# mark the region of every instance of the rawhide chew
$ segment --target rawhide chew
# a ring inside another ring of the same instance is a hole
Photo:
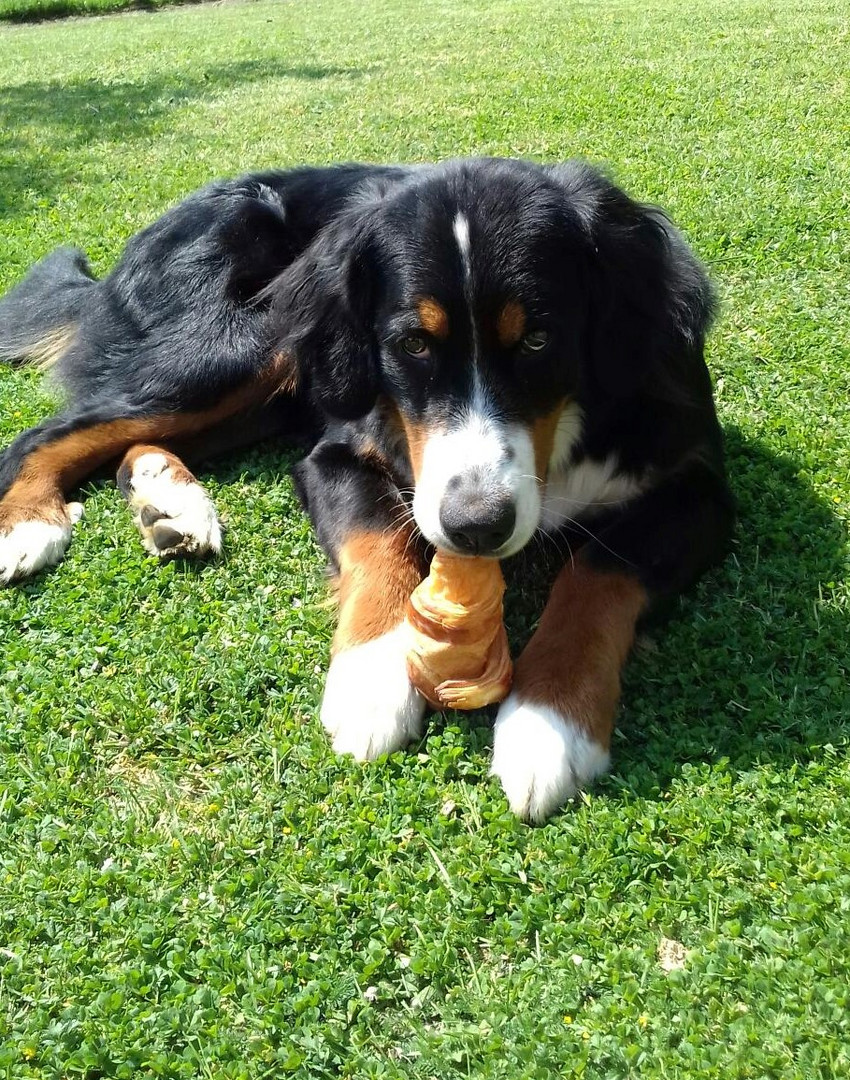
[[[432,561],[429,575],[411,594],[406,613],[411,638],[408,654],[408,673],[413,684],[436,707],[474,709],[502,700],[508,693],[512,679],[512,666],[503,619],[504,579],[497,559],[468,558],[437,552]]]

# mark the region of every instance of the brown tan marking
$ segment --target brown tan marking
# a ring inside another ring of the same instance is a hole
[[[375,532],[355,533],[347,539],[339,553],[340,574],[338,584],[339,616],[332,648],[334,654],[374,639],[394,629],[402,620],[411,592],[427,574],[427,567],[412,539],[412,528],[407,527],[393,533]]]
[[[170,472],[170,478],[177,483],[197,483],[197,479],[194,475],[185,465],[179,457],[159,445],[140,443],[131,447],[123,457],[118,470],[119,474],[126,471],[128,478],[132,478],[133,466],[138,459],[147,454],[157,454],[165,458]]]
[[[541,482],[546,480],[558,424],[566,404],[566,399],[562,399],[551,412],[533,421],[530,432],[535,456],[535,474]]]
[[[146,421],[124,420],[94,425],[43,445],[27,456],[17,477],[0,503],[0,531],[8,531],[20,522],[34,519],[65,525],[69,523],[63,494],[101,464],[141,438],[158,433],[152,418]]]
[[[418,300],[417,307],[422,328],[439,340],[447,339],[449,332],[449,323],[447,311],[433,298],[427,297]]]
[[[273,388],[269,396],[269,400],[279,395],[288,396],[294,396],[298,388],[298,370],[296,362],[290,354],[276,353],[271,361],[271,368],[276,373],[272,381]]]
[[[388,475],[392,473],[392,466],[385,453],[370,435],[364,434],[357,439],[356,446],[356,453],[358,458]]]
[[[0,535],[9,532],[20,522],[37,521],[67,527],[71,522],[64,498],[52,489],[38,502],[19,502],[5,498],[0,503]]]
[[[20,472],[0,503],[0,531],[7,531],[20,521],[35,519],[67,523],[63,495],[101,465],[118,456],[137,443],[192,435],[210,427],[261,400],[278,384],[285,357],[277,355],[255,380],[241,387],[207,410],[192,412],[176,412],[135,419],[120,419],[91,425],[39,446],[24,459]]]
[[[579,562],[562,570],[556,580],[537,630],[516,664],[513,688],[522,701],[546,706],[577,721],[596,742],[608,749],[620,690],[620,672],[633,642],[636,622],[648,601],[647,593],[638,580],[628,574],[597,571]]]
[[[498,317],[497,324],[497,334],[500,345],[505,348],[510,348],[516,345],[522,337],[525,330],[526,318],[524,309],[518,301],[509,301],[503,308]]]
[[[56,328],[39,341],[31,345],[27,351],[26,358],[29,364],[41,370],[47,370],[53,367],[74,342],[78,329],[77,324],[69,324],[64,326]]]
[[[402,426],[407,444],[409,457],[414,476],[414,480],[418,481],[421,471],[423,454],[426,442],[432,433],[422,425],[418,424],[399,413],[399,419]]]

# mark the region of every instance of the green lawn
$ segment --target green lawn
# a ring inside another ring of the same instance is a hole
[[[0,1076],[18,1078],[190,1077],[633,1078],[825,1080],[850,1075],[850,616],[847,532],[850,504],[848,17],[842,0],[568,0],[312,0],[308,4],[261,0],[0,29],[0,288],[60,241],[80,243],[104,272],[128,236],[184,193],[216,175],[305,161],[421,159],[476,152],[606,161],[630,191],[668,206],[712,271],[725,303],[709,349],[742,517],[736,551],[634,659],[628,671],[612,776],[542,829],[517,824],[487,771],[491,733],[486,715],[437,718],[419,747],[364,768],[332,756],[315,715],[331,630],[320,555],[294,500],[287,455],[258,449],[205,476],[228,524],[227,557],[206,567],[160,565],[144,554],[114,485],[92,482],[66,563],[0,599]],[[6,440],[50,409],[49,391],[32,372],[0,371],[0,434]],[[510,623],[520,639],[534,609],[514,600]],[[659,960],[666,947],[685,962],[668,973]]]
[[[35,22],[41,20],[61,18],[71,15],[90,15],[125,9],[151,11],[169,4],[210,2],[214,0],[0,0],[0,21],[17,22]]]

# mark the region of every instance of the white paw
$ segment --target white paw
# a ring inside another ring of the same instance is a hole
[[[152,452],[141,455],[133,464],[128,495],[135,522],[146,550],[159,556],[187,555],[200,556],[221,551],[221,529],[213,503],[202,485],[192,479],[187,480],[170,463],[164,454]]]
[[[589,782],[607,770],[610,759],[608,752],[572,719],[562,717],[554,710],[543,705],[522,702],[516,694],[511,694],[499,709],[494,731],[494,748],[491,774],[499,778],[512,810],[520,817],[534,821],[543,821]]]
[[[57,564],[62,558],[70,541],[73,522],[78,521],[82,515],[82,506],[75,503],[68,506],[68,520],[64,523],[59,523],[35,520],[17,522],[8,532],[0,534],[0,584],[4,585],[14,580],[31,576],[43,568]]]
[[[426,703],[408,679],[406,662],[407,640],[404,625],[378,638],[335,654],[329,669],[320,713],[322,724],[332,737],[334,750],[341,754],[349,753],[359,760],[370,760],[403,747],[420,734]]]

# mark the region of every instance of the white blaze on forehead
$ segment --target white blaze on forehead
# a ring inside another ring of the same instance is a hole
[[[482,424],[487,424],[493,432],[499,429],[499,424],[493,413],[487,394],[487,390],[478,367],[473,368],[473,387],[471,399],[467,414],[470,419],[476,418]]]
[[[540,493],[535,471],[534,445],[529,431],[524,425],[507,422],[493,405],[480,366],[480,342],[472,299],[470,226],[467,216],[459,210],[452,221],[452,230],[460,255],[471,333],[471,390],[465,406],[444,430],[431,433],[424,444],[413,504],[414,517],[422,534],[437,547],[452,547],[443,531],[440,516],[444,500],[451,488],[484,507],[489,503],[511,499],[517,520],[512,535],[499,551],[499,558],[515,553],[530,539],[538,525],[540,513]]]
[[[462,212],[458,212],[454,219],[452,228],[455,237],[457,241],[465,276],[468,281],[471,273],[471,254],[469,225],[468,220]]]
[[[471,359],[474,369],[477,369],[480,359],[480,350],[479,333],[473,303],[471,274],[472,276],[470,232],[468,219],[463,212],[459,210],[453,221],[452,230],[457,243],[461,259],[463,278],[463,285],[470,323],[472,348]],[[478,389],[476,385],[476,399],[473,403],[473,408],[477,408]]]

